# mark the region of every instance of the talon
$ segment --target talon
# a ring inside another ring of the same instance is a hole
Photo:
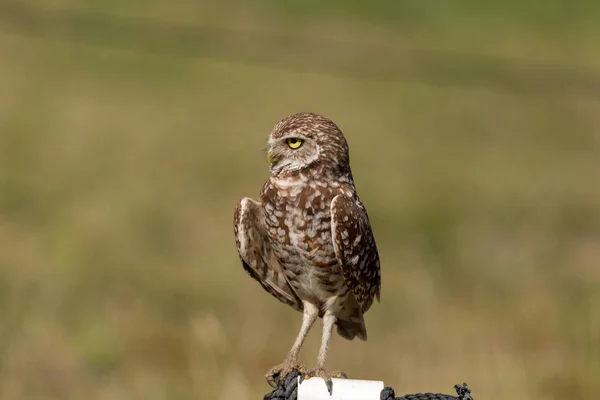
[[[305,372],[300,373],[299,384],[301,384],[306,380],[310,379],[310,376]]]
[[[344,379],[348,379],[348,377],[346,373],[342,371],[334,371],[329,375],[334,378]]]
[[[299,383],[301,384],[304,380],[308,380],[313,377],[317,376],[314,372],[313,370],[307,370],[302,372],[300,376],[300,380]]]
[[[266,377],[267,383],[273,388],[277,388],[277,380],[272,377]]]
[[[325,383],[330,396],[332,395],[333,387],[333,383],[332,378],[342,378],[347,379],[348,377],[346,373],[339,371],[327,372],[326,370],[317,368],[312,370],[307,371],[301,375],[300,383],[313,377],[318,377],[322,379]]]
[[[283,380],[294,370],[298,370],[301,374],[304,369],[298,362],[296,358],[290,358],[292,359],[287,359],[282,363],[270,369],[265,376],[267,382],[271,387],[276,388],[280,383]]]
[[[332,396],[333,384],[332,380],[330,377],[326,382],[327,389],[329,393],[330,396]]]

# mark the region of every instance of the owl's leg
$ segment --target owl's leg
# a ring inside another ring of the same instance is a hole
[[[307,371],[302,377],[302,379],[308,379],[311,377],[319,377],[325,381],[330,395],[332,394],[333,385],[332,378],[347,378],[347,376],[344,372],[336,371],[328,372],[326,369],[327,354],[328,350],[328,345],[332,335],[332,331],[336,321],[336,316],[328,310],[323,317],[323,329],[321,345],[317,360],[317,365],[315,369]]]
[[[318,317],[319,311],[318,307],[311,303],[307,302],[303,302],[303,318],[301,327],[298,335],[286,359],[280,364],[272,368],[266,375],[267,382],[272,386],[275,384],[275,376],[279,376],[279,379],[284,379],[292,370],[296,369],[300,370],[303,368],[299,362],[299,355],[300,349],[310,329]]]

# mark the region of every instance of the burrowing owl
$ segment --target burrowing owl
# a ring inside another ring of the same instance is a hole
[[[270,167],[270,177],[262,189],[260,201],[244,197],[235,208],[234,229],[237,247],[243,266],[247,273],[259,282],[265,290],[282,302],[304,313],[300,331],[286,360],[266,373],[269,381],[278,373],[282,378],[295,368],[302,370],[298,358],[300,348],[309,330],[318,317],[323,318],[323,335],[315,369],[304,372],[305,377],[318,376],[326,381],[331,393],[331,378],[346,375],[339,372],[326,372],[326,361],[328,345],[334,324],[341,336],[349,340],[357,337],[366,341],[367,334],[363,315],[371,306],[375,297],[379,300],[381,279],[378,253],[367,213],[356,192],[349,163],[349,149],[341,130],[330,120],[314,113],[300,113],[285,118],[277,123],[269,135],[267,159]]]

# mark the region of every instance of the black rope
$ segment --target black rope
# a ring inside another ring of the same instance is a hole
[[[454,396],[438,393],[425,393],[407,394],[401,397],[395,397],[395,392],[391,387],[387,387],[382,390],[380,394],[380,400],[474,400],[465,382],[461,385],[458,384],[454,386],[458,396]]]
[[[286,376],[285,380],[281,381],[279,375],[275,375],[273,379],[275,383],[275,388],[272,392],[268,393],[264,396],[263,400],[297,400],[297,394],[298,378],[301,374],[298,370],[294,370]]]
[[[425,393],[407,394],[401,397],[396,397],[393,388],[389,387],[385,387],[380,394],[380,400],[474,400],[470,393],[471,391],[464,382],[461,386],[458,384],[454,386],[457,396],[435,393]],[[297,400],[298,378],[301,372],[294,370],[282,381],[277,374],[273,377],[274,383],[274,390],[264,396],[263,400]]]

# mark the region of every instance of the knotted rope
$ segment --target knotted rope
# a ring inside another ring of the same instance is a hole
[[[470,393],[471,391],[464,382],[462,385],[458,384],[454,386],[457,396],[435,393],[425,393],[407,394],[401,397],[396,397],[393,388],[389,387],[385,387],[380,394],[380,400],[474,400]],[[274,390],[264,396],[263,400],[297,400],[299,370],[293,370],[283,381],[277,376],[274,377],[275,386]]]

